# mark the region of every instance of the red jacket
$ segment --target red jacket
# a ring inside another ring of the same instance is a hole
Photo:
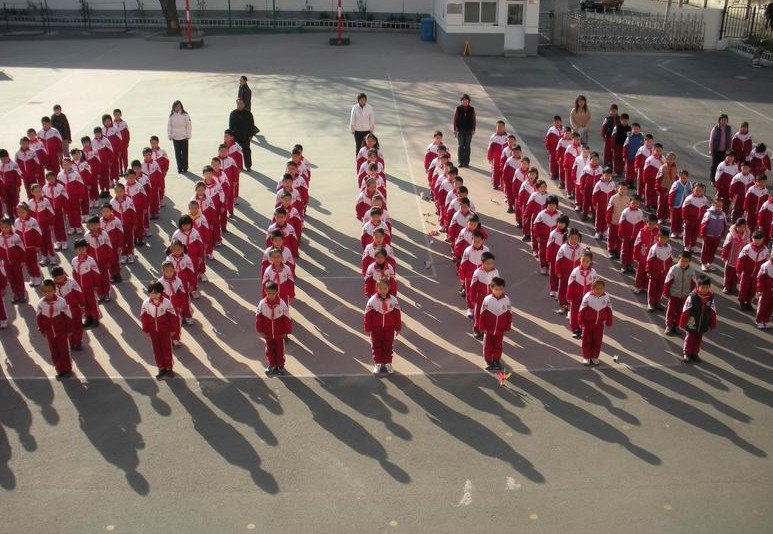
[[[255,326],[258,333],[263,335],[267,338],[272,339],[281,338],[292,333],[292,323],[289,316],[289,307],[282,299],[277,297],[273,301],[269,301],[268,298],[263,298],[258,305]]]
[[[512,313],[510,300],[505,294],[498,298],[492,294],[485,297],[481,306],[480,315],[480,325],[482,330],[486,333],[492,335],[500,335],[512,329]]]
[[[369,333],[374,331],[391,330],[398,332],[402,329],[401,312],[399,303],[397,299],[394,295],[387,294],[386,298],[382,298],[378,293],[370,297],[366,305],[364,316],[364,330]]]

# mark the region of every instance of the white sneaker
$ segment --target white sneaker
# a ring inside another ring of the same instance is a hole
[[[547,269],[545,268],[541,268],[540,270],[540,274],[543,275],[547,275],[548,273]]]
[[[180,341],[174,340],[172,342],[174,348],[180,347],[181,344]]]
[[[602,234],[598,232],[597,231],[594,235],[594,237],[596,240],[600,240],[602,238]]]
[[[387,363],[386,365],[385,363],[386,370],[388,374],[392,374],[395,372],[391,363]]]
[[[696,245],[691,248],[691,252],[696,253],[696,254],[701,252],[701,248],[698,246]]]
[[[474,314],[473,310],[470,308],[468,308],[466,315],[469,318],[473,318]]]
[[[146,230],[144,235],[145,237],[149,237],[152,236],[152,232],[151,234],[150,230]]]
[[[6,329],[8,326],[8,322],[7,320],[3,320],[1,321],[0,322],[0,329]]]
[[[214,254],[210,254],[212,253],[206,255],[206,257],[207,259],[212,260],[214,259]]]
[[[204,282],[204,283],[208,282],[208,279],[206,275],[202,273],[202,274],[199,275],[199,281]]]
[[[130,264],[134,264],[136,260],[136,256],[134,255],[127,255],[127,263]]]
[[[57,251],[61,250],[61,245],[58,241],[54,246],[54,250]]]
[[[218,242],[214,244],[214,247],[220,247],[222,244],[222,242]]]
[[[709,272],[713,272],[716,271],[716,267],[712,264],[707,264],[707,269]]]
[[[709,270],[709,266],[705,264],[701,264],[701,271],[704,272],[708,272]]]
[[[593,365],[599,365],[600,363],[600,362],[599,358],[594,358],[591,360]]]
[[[46,266],[49,262],[48,258],[46,256],[42,256],[39,262],[38,262],[40,266]]]
[[[756,327],[759,329],[766,329],[766,323],[756,323]]]
[[[555,298],[557,296],[557,292],[553,291],[550,291],[549,294],[549,296]]]
[[[120,265],[121,264],[126,264],[127,260],[127,258],[125,255],[121,255],[119,258]]]
[[[198,290],[195,290],[191,291],[191,296],[193,299],[197,299],[200,297],[200,293]]]
[[[186,325],[190,325],[194,324],[194,320],[191,318],[190,317],[186,317],[185,319],[184,317],[184,322]]]
[[[380,364],[375,364],[372,371],[374,375],[379,375],[380,373]]]
[[[239,197],[238,199],[237,197],[234,201],[235,205],[239,205],[240,203]]]
[[[671,233],[670,236],[670,238],[675,239],[679,237],[677,234],[673,233]]]
[[[71,228],[67,231],[68,236],[69,235],[73,235],[75,233],[75,229]]]
[[[75,233],[76,235],[80,235],[83,234],[83,229],[79,227],[75,228]]]
[[[575,206],[574,209],[575,212],[580,212],[582,209],[582,207],[580,206]]]
[[[60,248],[62,250],[67,250],[68,248],[68,243],[66,242],[62,242]]]
[[[582,365],[589,366],[587,365],[591,365],[591,360],[586,358],[585,357],[582,361]]]

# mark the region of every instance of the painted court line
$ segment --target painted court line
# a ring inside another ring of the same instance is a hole
[[[643,118],[655,126],[660,130],[664,132],[668,130],[650,118],[643,112],[637,108],[617,93],[613,91],[596,79],[586,73],[576,65],[572,63],[572,67],[584,76],[593,82],[613,96],[622,102],[629,108],[635,111]]]
[[[662,68],[668,72],[677,76],[715,95],[739,106],[773,123],[773,118],[767,116],[750,107],[723,94],[679,72],[664,66],[672,60],[667,60],[662,62],[658,63],[658,67]]]

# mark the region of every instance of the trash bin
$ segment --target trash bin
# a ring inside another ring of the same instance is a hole
[[[421,19],[421,41],[435,41],[435,23],[434,18],[430,17],[425,17]]]

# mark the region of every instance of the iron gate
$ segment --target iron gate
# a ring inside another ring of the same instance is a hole
[[[554,42],[554,32],[555,16],[552,11],[539,11],[538,28],[538,46],[551,46]]]
[[[704,25],[702,14],[677,14],[666,17],[657,14],[641,13],[609,13],[571,12],[564,15],[562,26],[562,42],[565,48],[575,53],[585,50],[615,51],[626,50],[648,51],[653,50],[699,50],[703,49]]]
[[[773,29],[768,24],[765,14],[766,7],[760,6],[750,6],[731,6],[726,8],[723,13],[722,28],[720,38],[741,38],[745,39],[753,36],[757,36],[761,38],[768,38],[773,37]]]

